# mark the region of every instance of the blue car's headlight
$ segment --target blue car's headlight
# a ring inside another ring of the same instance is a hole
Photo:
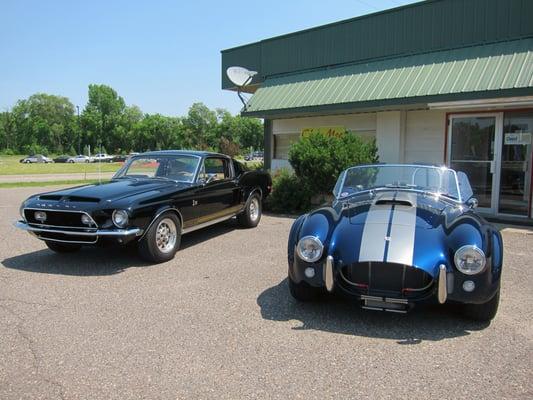
[[[305,236],[298,242],[297,247],[297,253],[300,258],[305,261],[311,263],[317,261],[322,256],[323,250],[323,245],[321,241],[317,238],[313,236]]]
[[[485,255],[483,251],[477,247],[472,245],[466,245],[457,250],[454,257],[454,261],[456,266],[458,270],[464,274],[469,275],[474,275],[479,273],[483,271],[486,264],[486,259]]]

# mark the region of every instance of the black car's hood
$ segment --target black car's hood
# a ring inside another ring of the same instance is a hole
[[[152,179],[135,180],[131,179],[121,179],[95,184],[82,186],[46,193],[38,196],[40,200],[59,200],[63,199],[67,200],[85,202],[99,202],[103,201],[112,202],[123,198],[145,194],[157,194],[170,189],[176,190],[181,188],[185,189],[191,185],[183,183],[178,183],[171,181]]]

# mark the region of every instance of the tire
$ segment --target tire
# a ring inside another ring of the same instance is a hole
[[[154,263],[160,263],[168,261],[172,259],[179,248],[181,240],[181,224],[179,218],[173,212],[167,212],[158,217],[154,222],[138,246],[139,254],[145,260]]]
[[[473,320],[487,322],[492,320],[495,316],[497,312],[499,304],[500,294],[500,289],[499,286],[495,294],[488,302],[480,304],[465,304],[463,307],[463,314],[468,318]]]
[[[320,296],[322,292],[321,288],[316,288],[309,285],[305,282],[295,283],[289,275],[288,280],[289,292],[293,298],[301,302],[308,302],[316,300]]]
[[[86,160],[85,163],[90,163],[90,160]]]
[[[261,218],[262,212],[262,207],[261,196],[255,191],[250,197],[246,203],[243,211],[237,216],[237,220],[240,225],[245,228],[251,228],[256,227],[259,223]]]
[[[46,244],[49,249],[57,253],[73,253],[78,251],[82,248],[81,244],[69,243],[63,243],[57,242],[45,241]]]
[[[24,163],[28,164],[32,162],[28,160],[26,160],[25,159]]]
[[[74,161],[72,160],[68,160],[67,163],[74,163]]]

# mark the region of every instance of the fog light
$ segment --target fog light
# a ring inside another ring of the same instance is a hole
[[[465,281],[464,281],[462,286],[464,291],[468,292],[472,292],[475,288],[475,284],[473,281],[469,280]]]
[[[307,267],[304,272],[306,277],[309,278],[313,278],[315,275],[315,269],[311,267]]]
[[[47,214],[45,212],[41,211],[36,211],[34,214],[35,219],[41,222],[42,222],[46,221],[47,217]]]
[[[86,214],[82,214],[81,218],[81,222],[86,225],[90,225],[92,224],[92,220],[90,216]]]

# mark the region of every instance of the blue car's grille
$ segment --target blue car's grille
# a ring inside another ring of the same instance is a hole
[[[369,294],[408,297],[413,297],[426,294],[432,287],[434,282],[432,277],[427,273],[421,269],[410,266],[400,264],[380,262],[364,262],[362,263],[355,263],[342,267],[341,272],[346,287],[357,292],[363,292]]]

